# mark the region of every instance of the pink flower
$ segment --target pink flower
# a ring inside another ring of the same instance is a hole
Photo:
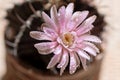
[[[86,19],[87,16],[89,12],[87,11],[78,11],[73,13],[74,4],[72,3],[70,3],[67,7],[63,6],[57,11],[56,6],[53,6],[50,11],[50,17],[44,12],[42,12],[42,16],[45,22],[41,26],[43,30],[42,32],[40,31],[34,31],[30,32],[30,36],[38,40],[49,40],[52,42],[44,42],[35,44],[35,48],[37,48],[38,52],[44,55],[51,54],[53,51],[54,55],[49,63],[47,67],[49,69],[56,66],[57,64],[57,68],[60,68],[60,74],[61,76],[69,62],[69,73],[72,74],[73,74],[80,65],[81,63],[84,69],[86,69],[86,61],[91,59],[90,58],[89,54],[90,55],[96,56],[97,53],[99,53],[99,49],[93,44],[96,43],[101,43],[101,40],[97,37],[93,35],[90,35],[89,31],[94,27],[93,24],[94,20],[95,22],[96,17],[95,15],[90,17]]]

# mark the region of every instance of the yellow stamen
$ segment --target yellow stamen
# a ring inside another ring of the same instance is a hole
[[[62,40],[65,45],[67,46],[71,46],[73,44],[74,40],[74,36],[70,33],[68,33],[70,32],[66,33],[62,36]]]

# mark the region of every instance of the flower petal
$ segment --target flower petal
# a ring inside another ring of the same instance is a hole
[[[82,65],[85,71],[86,69],[87,71],[86,59],[80,56],[80,58]]]
[[[78,38],[81,40],[88,41],[97,43],[101,43],[101,40],[97,37],[93,35],[84,35]]]
[[[56,6],[55,5],[51,8],[50,12],[51,16],[51,18],[54,22],[56,25],[57,26],[59,26],[59,22],[58,17]]]
[[[80,60],[76,52],[74,54],[76,61],[78,67],[80,67]]]
[[[72,74],[75,72],[78,66],[77,65],[76,59],[74,53],[75,52],[71,53],[70,54],[70,62],[69,73]]]
[[[51,38],[44,33],[42,32],[35,31],[31,31],[30,34],[31,37],[38,40],[52,40],[52,38]]]
[[[65,16],[66,22],[65,20],[66,23],[71,19],[74,7],[74,5],[75,4],[71,3],[66,7],[66,12]]]
[[[54,53],[56,55],[53,56],[47,67],[47,69],[54,67],[60,60],[62,53],[62,47],[63,46],[59,45],[55,48]]]
[[[76,12],[72,15],[72,17],[67,26],[68,29],[70,30],[74,30],[78,25],[80,25],[87,16],[89,12],[87,11],[81,11],[83,12],[78,11]],[[70,28],[71,29],[69,29],[69,28]]]
[[[61,54],[55,54],[50,61],[47,67],[47,69],[53,68],[60,60],[61,56]]]
[[[62,33],[65,29],[65,6],[63,6],[59,9],[58,14],[58,15],[60,26],[60,33]]]
[[[76,45],[76,49],[77,48],[81,49],[87,46],[84,44],[83,43],[83,42],[80,43],[77,43]]]
[[[63,50],[63,54],[60,62],[57,67],[57,68],[61,68],[60,70],[60,74],[61,76],[67,66],[69,61],[69,59],[68,52],[65,50]]]
[[[60,19],[60,23],[65,23],[65,6],[63,6],[59,9],[58,13],[58,17],[60,18],[59,21]]]
[[[53,30],[57,31],[57,28],[55,24],[45,12],[42,12],[42,16],[46,24],[47,23],[48,24],[50,28],[55,29]]]
[[[56,39],[58,35],[53,29],[45,27],[43,27],[43,30],[46,34],[47,35],[54,40]]]
[[[77,33],[82,34],[89,31],[88,30],[91,30],[94,26],[92,24],[95,20],[96,19],[96,16],[94,15],[85,20],[76,30]],[[84,32],[84,31],[86,31]],[[86,30],[87,29],[87,30]]]
[[[80,49],[77,49],[76,51],[79,56],[80,58],[80,56],[85,58],[86,59],[90,60],[90,56],[84,51]]]
[[[55,54],[62,54],[62,47],[63,46],[59,45],[55,48],[54,53]]]
[[[90,54],[94,56],[96,56],[97,55],[96,50],[89,46],[86,47],[82,49],[84,50]]]
[[[97,46],[90,42],[85,42],[87,41],[83,42],[83,44],[84,44],[91,47],[95,49],[97,53],[100,53],[99,49],[96,47]]]
[[[85,23],[88,24],[92,24],[94,21],[95,23],[95,21],[97,17],[98,16],[94,15],[85,20]]]
[[[82,23],[89,13],[89,11],[82,11],[79,16],[79,20],[78,18],[79,22],[78,21],[77,26]]]
[[[53,48],[56,47],[57,43],[58,42],[44,42],[42,43],[38,43],[34,45],[35,47],[36,49],[37,47],[37,51],[38,50],[40,54],[44,54],[45,55],[50,53],[47,53],[53,51]]]
[[[76,32],[78,35],[79,36],[88,32],[95,26],[91,25],[87,25],[82,27],[77,31]]]
[[[66,30],[66,31],[70,31],[73,30],[75,24],[76,23],[70,20],[67,25]]]
[[[43,30],[44,27],[48,27],[50,26],[46,23],[45,23],[41,24],[41,25],[39,30]]]
[[[45,51],[39,50],[37,49],[40,55],[41,54],[46,55],[50,54],[54,51],[54,47],[53,49],[43,50]]]

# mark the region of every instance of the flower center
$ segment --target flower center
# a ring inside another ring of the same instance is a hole
[[[67,46],[71,46],[72,45],[74,41],[74,38],[73,33],[72,35],[69,31],[68,33],[66,33],[62,36],[62,40],[65,45]]]

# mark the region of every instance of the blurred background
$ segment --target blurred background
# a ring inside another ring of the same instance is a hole
[[[91,1],[94,2],[90,4],[95,4],[97,8],[101,14],[105,15],[105,20],[107,24],[106,28],[105,29],[105,33],[104,31],[102,35],[104,39],[103,45],[101,46],[103,46],[105,55],[102,65],[100,77],[100,80],[120,80],[120,14],[119,16],[120,10],[120,4],[119,6],[120,0],[85,0],[87,1]],[[5,74],[6,70],[6,65],[5,60],[6,56],[4,42],[4,33],[5,27],[8,23],[4,18],[7,14],[6,15],[6,10],[7,10],[14,7],[14,4],[20,4],[25,0],[0,0],[0,80],[1,80],[1,77]]]
[[[1,80],[2,76],[6,73],[6,60],[5,62],[6,55],[4,43],[4,34],[5,26],[9,23],[3,18],[7,15],[6,10],[7,10],[14,7],[15,6],[13,5],[18,3],[19,4],[23,2],[23,0],[3,0],[5,1],[1,0],[0,1],[0,80]]]

